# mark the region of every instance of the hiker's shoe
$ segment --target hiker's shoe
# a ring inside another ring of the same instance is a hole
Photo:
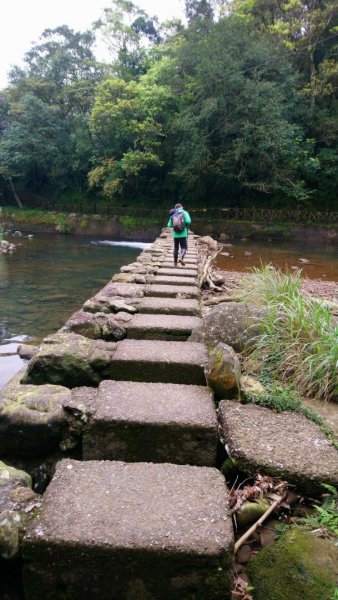
[[[175,267],[177,267],[177,261],[175,261],[174,264]]]
[[[180,258],[179,261],[180,262],[182,266],[185,266],[185,262],[183,258]]]

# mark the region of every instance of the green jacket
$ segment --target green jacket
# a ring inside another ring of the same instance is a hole
[[[185,227],[181,233],[177,232],[173,230],[172,234],[173,238],[180,238],[187,237],[188,235],[188,230],[187,226],[191,224],[191,220],[190,216],[188,212],[182,209],[180,209],[176,212],[183,212],[184,214]],[[168,222],[167,227],[173,228],[172,218],[170,218]]]

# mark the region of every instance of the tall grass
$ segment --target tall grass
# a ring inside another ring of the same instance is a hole
[[[243,297],[248,301],[265,307],[267,311],[261,322],[260,332],[255,341],[254,353],[263,358],[266,364],[284,378],[294,383],[301,394],[324,400],[338,400],[338,382],[337,378],[338,358],[338,326],[334,323],[328,306],[323,302],[315,300],[301,292],[301,277],[300,272],[288,274],[267,265],[253,271],[242,280]]]

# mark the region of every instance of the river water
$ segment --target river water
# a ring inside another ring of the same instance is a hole
[[[122,266],[134,261],[137,256],[148,244],[106,241],[102,239],[92,239],[87,236],[66,236],[54,234],[37,234],[31,239],[26,236],[13,239],[18,249],[13,255],[0,255],[0,387],[22,367],[23,363],[16,353],[17,344],[21,341],[40,342],[44,337],[60,328],[71,314],[80,308],[85,301],[99,291]],[[225,270],[244,271],[261,263],[270,263],[279,267],[301,267],[304,277],[320,279],[324,281],[338,281],[338,246],[330,246],[319,248],[282,242],[257,242],[249,240],[231,240],[231,244],[225,245],[217,260],[217,265]],[[303,263],[299,260],[304,259],[310,262]]]
[[[85,301],[99,291],[122,266],[134,261],[143,248],[151,244],[113,242],[100,239],[92,239],[87,236],[64,236],[55,234],[36,234],[33,238],[23,237],[11,239],[16,245],[16,252],[11,255],[0,255],[0,388],[23,366],[23,361],[15,354],[18,342],[27,341],[38,343],[43,338],[59,329],[71,314],[80,308]]]

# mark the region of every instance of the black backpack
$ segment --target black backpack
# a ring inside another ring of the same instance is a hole
[[[182,233],[185,227],[185,222],[183,210],[174,214],[171,218],[172,218],[173,230],[178,233]]]

